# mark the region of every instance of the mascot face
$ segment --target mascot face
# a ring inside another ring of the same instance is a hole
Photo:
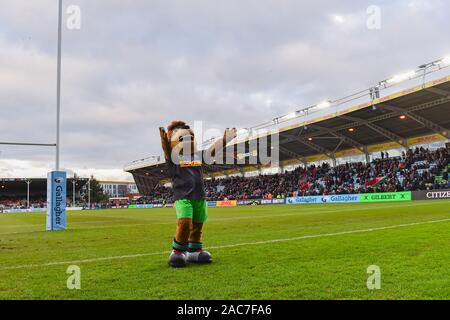
[[[197,150],[197,146],[196,142],[195,135],[192,129],[187,125],[183,122],[179,121],[177,122],[173,122],[168,128],[168,137],[170,141],[171,151],[172,149],[172,155],[189,155],[194,154]]]

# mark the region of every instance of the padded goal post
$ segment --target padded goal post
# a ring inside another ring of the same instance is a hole
[[[47,207],[46,226],[46,230],[66,230],[66,187],[67,179],[66,172],[60,171],[54,171],[48,173],[47,180]]]

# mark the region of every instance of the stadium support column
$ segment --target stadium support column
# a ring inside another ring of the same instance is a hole
[[[30,188],[31,180],[27,179],[26,181],[27,187],[27,209],[31,208],[30,207]]]
[[[76,201],[76,180],[74,175],[74,178],[72,182],[73,186],[73,191],[72,189],[73,194],[72,195],[73,197],[72,206],[75,207]]]
[[[88,206],[90,210],[91,207],[91,183],[90,185],[91,181],[91,178],[89,178],[88,183]]]
[[[408,139],[404,139],[403,147],[406,153],[407,151],[408,153],[409,149]]]
[[[363,148],[365,156],[366,164],[369,164],[370,162],[370,154],[369,154],[367,146],[363,146],[365,147]]]

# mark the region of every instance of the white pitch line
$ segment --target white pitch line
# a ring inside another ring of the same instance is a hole
[[[352,234],[365,233],[407,227],[445,222],[450,222],[450,218],[446,219],[434,220],[387,226],[364,229],[361,229],[330,233],[312,235],[308,235],[296,237],[250,242],[208,247],[208,249],[219,249],[255,245],[293,241],[318,238],[327,237],[331,237]],[[126,259],[168,254],[168,250],[163,252],[145,253],[128,255],[116,256],[102,257],[69,261],[59,261],[40,264],[33,264],[4,267],[0,267],[0,271],[33,268],[61,265],[68,265],[85,263],[105,261]]]

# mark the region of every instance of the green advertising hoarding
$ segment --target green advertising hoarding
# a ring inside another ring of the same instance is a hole
[[[397,192],[375,193],[371,193],[361,194],[360,197],[360,202],[384,202],[405,201],[411,201],[411,191],[406,191],[404,192]]]

